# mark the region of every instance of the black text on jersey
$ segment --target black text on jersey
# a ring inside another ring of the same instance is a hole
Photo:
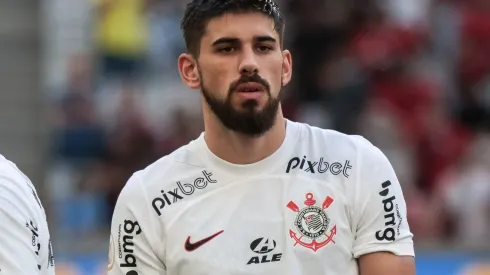
[[[132,268],[137,269],[137,261],[134,255],[134,248],[135,244],[133,239],[142,232],[138,222],[133,221],[129,220],[125,220],[123,225],[119,225],[118,243],[119,249],[119,259],[124,257],[124,261],[120,265],[120,267],[127,268]],[[129,270],[125,275],[138,275],[139,273],[134,270]],[[121,227],[123,227],[124,233],[122,236],[122,246],[121,243]]]
[[[295,157],[289,160],[286,170],[286,173],[290,173],[293,170],[298,168],[306,172],[313,173],[319,173],[321,174],[329,172],[334,175],[342,174],[343,176],[347,178],[349,177],[348,170],[352,168],[349,160],[346,160],[344,164],[339,162],[335,162],[331,163],[325,162],[323,157],[318,160],[320,161],[310,161],[304,155],[303,159],[298,158],[300,157]]]
[[[31,231],[32,235],[31,240],[31,244],[35,253],[37,257],[39,257],[39,253],[41,248],[41,246],[39,238],[39,229],[37,225],[36,226],[32,220],[28,221],[30,222],[26,222],[25,226]],[[41,270],[41,265],[37,264],[38,270]]]
[[[250,248],[254,253],[259,254],[255,256],[251,257],[247,264],[247,265],[254,264],[260,264],[267,263],[276,262],[281,261],[282,253],[277,253],[275,254],[271,252],[276,248],[276,241],[271,239],[262,237],[255,240],[251,243]]]
[[[204,177],[199,177],[194,179],[192,183],[185,183],[183,184],[179,181],[176,182],[177,187],[176,187],[171,191],[167,191],[161,190],[161,196],[153,199],[152,204],[153,208],[158,215],[161,216],[161,211],[166,205],[170,205],[185,197],[182,195],[188,196],[193,194],[196,189],[203,189],[207,187],[209,183],[216,183],[216,180],[211,179],[212,173],[203,170],[202,173]]]
[[[397,231],[397,235],[400,235],[399,228],[401,224],[402,220],[400,213],[398,204],[394,203],[396,199],[394,195],[390,197],[386,197],[390,194],[391,181],[387,180],[381,184],[383,190],[378,193],[384,198],[382,201],[383,206],[385,215],[384,216],[384,229],[376,232],[375,236],[377,240],[382,241],[384,240],[389,241],[395,241],[395,228],[396,224],[395,211],[396,211],[399,222]]]

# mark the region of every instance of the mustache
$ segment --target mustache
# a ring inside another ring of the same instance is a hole
[[[237,80],[231,83],[229,90],[229,94],[230,93],[236,90],[239,85],[246,83],[254,82],[260,84],[265,87],[266,90],[269,94],[270,90],[270,86],[268,82],[257,74],[252,74],[254,75],[243,75]]]

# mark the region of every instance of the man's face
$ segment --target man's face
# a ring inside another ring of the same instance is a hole
[[[280,101],[279,96],[281,85],[289,83],[289,78],[285,77],[284,70],[289,71],[290,59],[289,51],[281,51],[279,34],[274,30],[274,23],[270,18],[260,13],[253,12],[237,14],[228,14],[212,19],[208,24],[200,45],[200,53],[197,63],[200,85],[203,96],[210,108],[226,128],[231,130],[251,136],[259,136],[271,128],[275,121]]]

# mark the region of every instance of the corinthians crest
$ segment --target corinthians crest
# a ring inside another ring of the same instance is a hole
[[[295,231],[291,229],[289,231],[289,235],[295,242],[294,247],[298,244],[302,246],[310,249],[315,252],[330,243],[335,243],[333,238],[336,234],[336,228],[335,224],[329,231],[330,220],[325,211],[334,201],[333,197],[327,196],[324,200],[321,207],[316,206],[316,201],[312,193],[307,193],[305,202],[304,200],[305,207],[301,209],[297,206],[295,202],[291,201],[287,204],[288,208],[297,214],[294,223]]]

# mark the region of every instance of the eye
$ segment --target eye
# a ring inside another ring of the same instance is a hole
[[[218,49],[218,52],[223,53],[230,53],[235,51],[237,49],[234,47],[225,47]]]
[[[261,45],[262,46],[258,46],[257,49],[260,52],[267,52],[273,50],[273,48],[269,46]]]

